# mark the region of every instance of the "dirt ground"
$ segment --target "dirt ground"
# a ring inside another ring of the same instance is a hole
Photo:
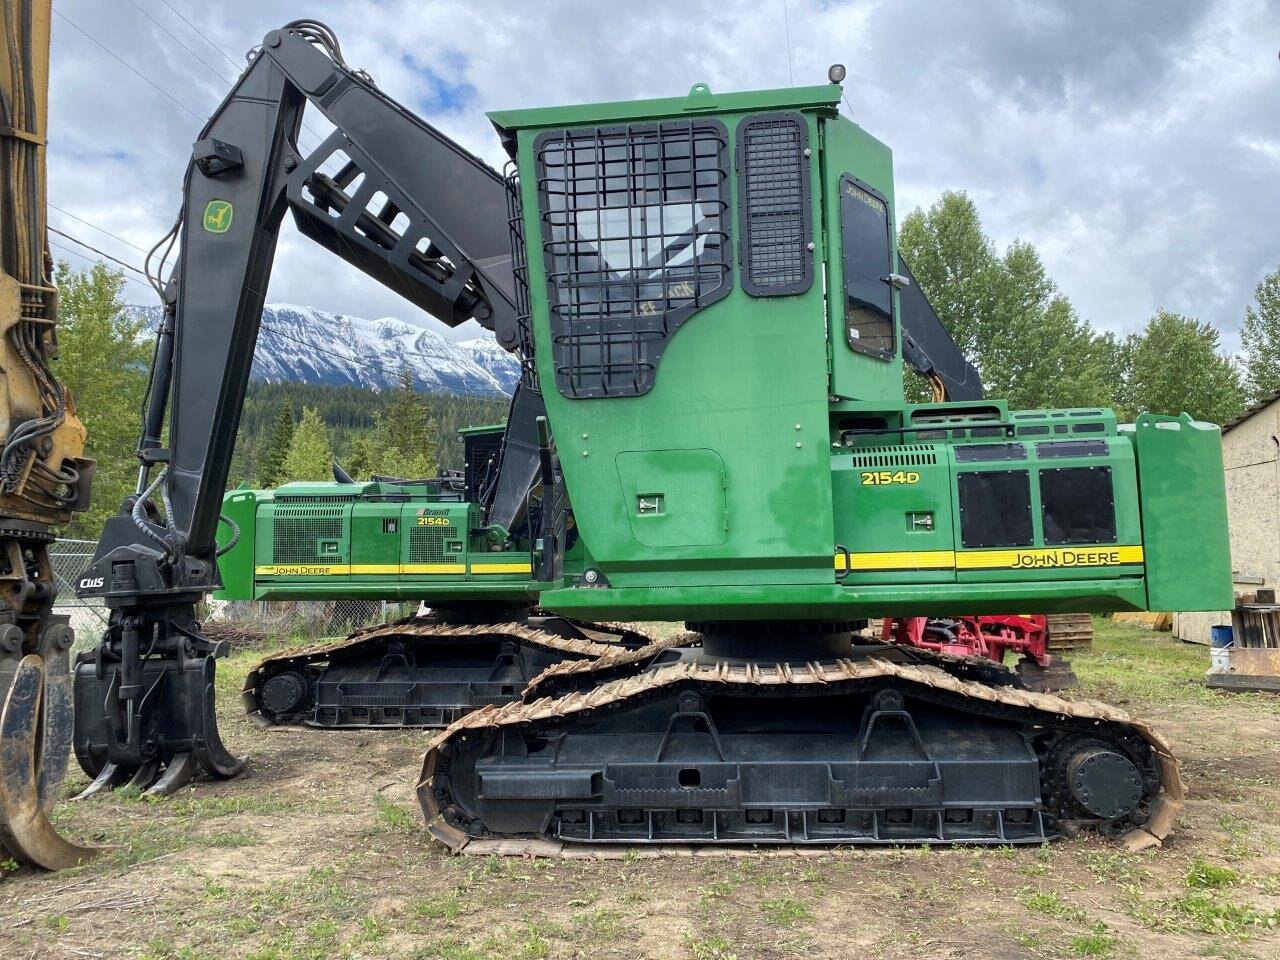
[[[500,958],[859,958],[1280,957],[1280,696],[1214,694],[1201,686],[1208,651],[1131,628],[1101,623],[1093,651],[1073,661],[1085,691],[1154,721],[1180,754],[1190,799],[1165,848],[1134,854],[1099,840],[1065,840],[1041,848],[845,850],[813,856],[773,857],[751,851],[737,857],[570,861],[453,857],[423,830],[412,791],[426,734],[259,732],[239,716],[238,684],[257,655],[239,654],[220,667],[221,727],[231,748],[253,758],[246,774],[230,783],[203,783],[163,802],[116,796],[57,808],[59,827],[76,839],[116,845],[116,849],[77,871],[46,875],[7,864],[0,871],[0,958],[121,958],[144,960],[327,960],[331,958],[411,958],[449,960]]]

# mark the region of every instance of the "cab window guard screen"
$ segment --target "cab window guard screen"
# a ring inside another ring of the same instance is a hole
[[[538,191],[554,369],[557,387],[563,395],[576,398],[634,396],[650,391],[666,341],[695,312],[727,295],[731,286],[732,254],[727,207],[729,201],[727,132],[716,120],[680,120],[545,132],[535,142]]]
[[[756,297],[803,294],[813,283],[813,255],[808,127],[799,113],[771,113],[748,117],[737,128],[737,163],[739,174],[739,240],[742,289]]]
[[[852,350],[884,360],[894,358],[895,346],[890,277],[892,273],[892,238],[888,202],[877,190],[845,173],[840,180],[841,239],[845,297],[844,322],[846,341]]]

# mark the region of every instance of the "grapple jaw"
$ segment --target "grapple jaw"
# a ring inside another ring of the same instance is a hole
[[[68,664],[73,635],[65,617],[47,617],[33,644],[22,645],[21,630],[6,624],[6,637],[20,641],[0,647],[0,854],[11,856],[19,862],[52,870],[70,867],[88,861],[99,851],[78,845],[59,837],[49,820],[68,763],[72,733],[71,686]]]
[[[75,706],[74,747],[79,764],[94,781],[77,799],[127,785],[154,795],[168,795],[199,776],[229,778],[240,772],[245,762],[231,755],[220,740],[214,704],[215,660],[227,652],[226,643],[216,644],[203,637],[190,605],[114,611],[106,635],[92,655],[82,655],[75,672],[74,693]]]

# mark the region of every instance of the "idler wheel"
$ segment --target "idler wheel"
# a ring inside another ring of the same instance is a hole
[[[263,684],[260,694],[262,705],[273,714],[280,715],[295,712],[305,701],[308,688],[306,678],[296,671],[285,671],[272,676]]]
[[[1067,787],[1076,803],[1095,817],[1110,821],[1126,816],[1137,808],[1142,798],[1143,778],[1136,765],[1127,757],[1113,750],[1100,747],[1082,750],[1071,757],[1066,768]]]

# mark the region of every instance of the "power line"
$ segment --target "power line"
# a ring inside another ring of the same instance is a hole
[[[166,0],[159,1],[218,53],[235,69],[237,76],[245,70],[245,64],[237,62],[193,23]],[[146,11],[139,7],[135,0],[127,0],[176,42],[194,58],[226,83],[226,78],[201,58],[184,43],[165,28]],[[316,139],[317,145],[326,139],[303,121],[300,126]],[[229,81],[234,86],[236,80]]]
[[[162,24],[150,13],[133,0],[127,0],[136,10],[163,32],[221,81],[227,82],[226,77],[207,62]]]
[[[276,327],[263,321],[261,327],[282,338],[306,347],[313,352],[323,354],[349,365],[360,367],[385,375],[393,371],[377,361],[344,355],[317,345],[313,342],[292,336]],[[124,268],[145,278],[145,272],[133,265],[116,258],[73,236],[50,226],[49,231],[67,239]],[[50,245],[89,261],[93,258],[50,240]],[[431,386],[410,371],[410,378],[417,384],[425,388]],[[153,290],[148,281],[146,285],[149,290]],[[142,285],[142,281],[133,281]],[[134,279],[126,274],[127,279]],[[398,373],[400,368],[393,372]]]
[[[224,58],[238,72],[244,69],[243,64],[239,64],[193,23],[166,0],[159,1],[181,20]]]
[[[125,239],[95,224],[50,203],[49,208],[54,210],[110,237],[132,248],[145,255],[147,251]]]
[[[101,262],[81,252],[51,240],[48,245],[69,254],[78,257],[87,262],[97,264]],[[128,274],[121,274],[124,278],[145,287],[150,291],[154,293],[154,291],[150,286]]]
[[[161,87],[154,81],[139,71],[92,35],[86,31],[60,11],[54,8],[53,12],[65,22],[158,92],[201,123],[205,121],[199,115]]]
[[[89,250],[103,258],[146,278],[146,273],[142,270],[99,249],[81,240],[54,227],[49,226],[48,230]]]

